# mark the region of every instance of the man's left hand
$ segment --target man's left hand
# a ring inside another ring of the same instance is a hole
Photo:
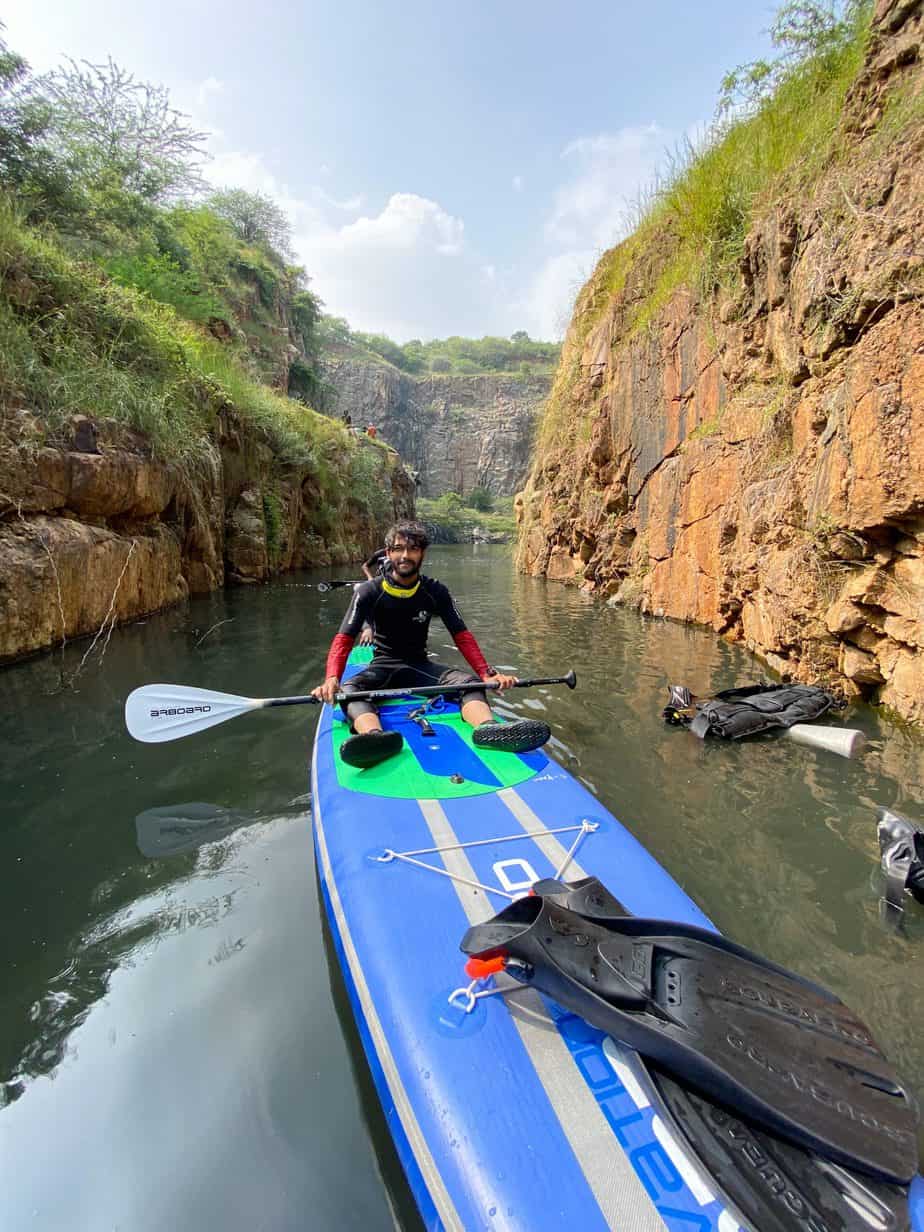
[[[494,675],[484,678],[485,683],[496,684],[501,691],[514,686],[518,683],[518,676],[501,673],[495,673]]]

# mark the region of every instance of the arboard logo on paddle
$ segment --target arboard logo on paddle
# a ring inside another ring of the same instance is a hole
[[[150,712],[150,718],[171,717],[187,714],[206,713],[210,712],[212,707],[207,704],[201,704],[199,705],[159,709],[152,709]]]

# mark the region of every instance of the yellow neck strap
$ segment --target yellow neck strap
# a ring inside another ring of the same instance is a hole
[[[410,598],[418,591],[420,583],[420,578],[411,588],[399,587],[392,584],[385,578],[382,579],[382,587],[385,592],[390,595],[399,598]]]

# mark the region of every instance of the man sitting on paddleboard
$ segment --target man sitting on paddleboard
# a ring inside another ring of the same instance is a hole
[[[328,653],[325,682],[312,691],[313,696],[332,704],[338,692],[444,684],[448,686],[473,685],[460,696],[461,717],[474,728],[473,741],[476,745],[520,753],[538,748],[550,738],[548,724],[526,719],[501,724],[495,720],[479,682],[491,682],[502,690],[517,684],[517,677],[496,671],[488,665],[475,637],[469,632],[446,586],[419,573],[429,540],[424,527],[418,522],[402,521],[393,526],[385,538],[389,572],[356,587],[348,610]],[[398,731],[383,731],[375,706],[366,700],[343,703],[354,734],[341,745],[341,758],[352,766],[369,767],[400,751],[404,739]],[[426,651],[431,616],[439,616],[475,675],[434,662]],[[341,675],[353,645],[364,623],[371,625],[375,649],[372,664],[340,687]]]

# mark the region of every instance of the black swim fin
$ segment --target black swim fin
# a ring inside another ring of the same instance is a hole
[[[627,916],[595,878],[571,886],[538,883],[550,892],[518,899],[493,919],[469,929],[460,946],[465,953],[482,958],[504,956],[506,973],[538,989],[708,1098],[750,1121],[839,1164],[890,1183],[906,1185],[917,1171],[916,1117],[908,1097],[865,1025],[833,994],[711,931],[678,923]],[[560,904],[561,900],[581,906],[586,915]]]

